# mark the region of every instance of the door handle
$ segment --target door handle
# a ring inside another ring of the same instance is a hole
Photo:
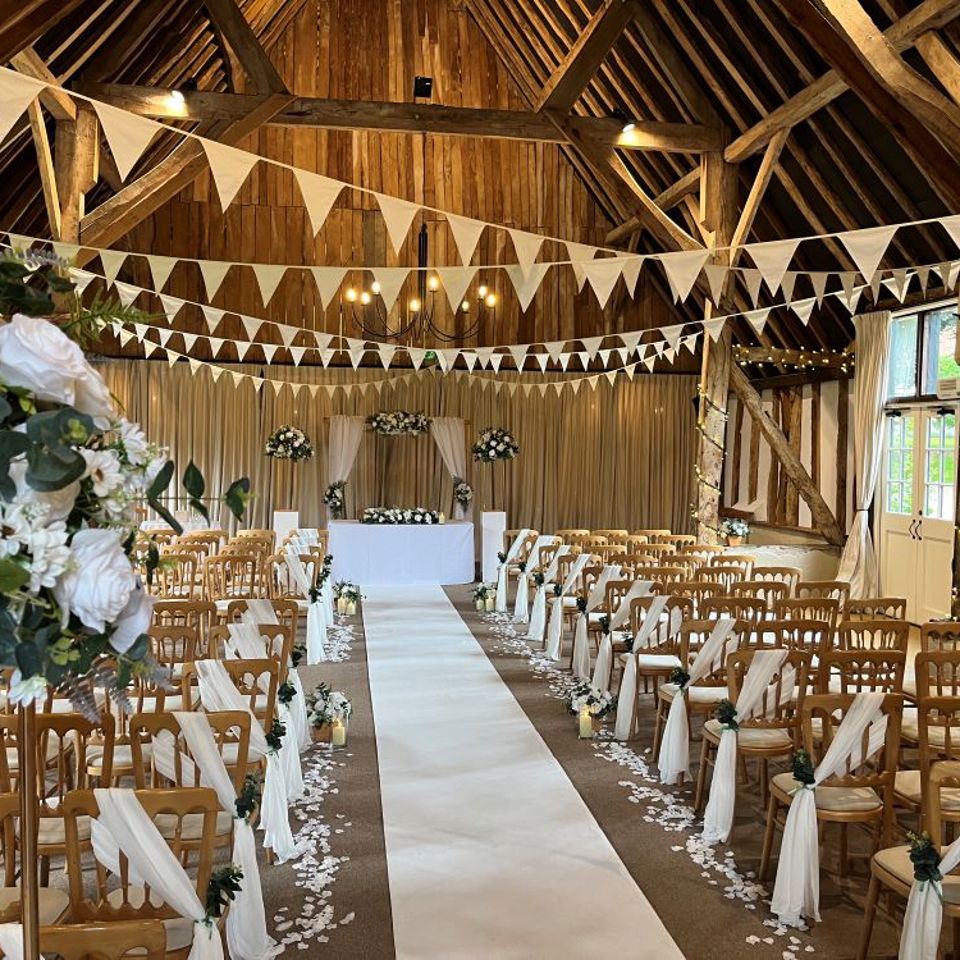
[[[911,522],[908,531],[911,539],[917,539],[917,535],[916,528],[919,522],[915,517]]]
[[[922,529],[922,523],[923,521],[921,517],[917,522],[917,537],[918,541],[923,542]]]

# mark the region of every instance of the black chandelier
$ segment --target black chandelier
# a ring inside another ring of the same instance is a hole
[[[428,235],[425,222],[418,232],[417,292],[399,311],[399,318],[394,324],[390,324],[390,315],[380,294],[380,285],[375,279],[368,289],[349,287],[344,291],[342,302],[344,311],[356,328],[369,338],[381,341],[423,341],[428,333],[440,341],[449,342],[464,340],[475,337],[487,321],[493,323],[498,299],[496,293],[483,283],[478,286],[474,304],[466,296],[453,312],[453,321],[464,324],[463,328],[451,333],[443,320],[447,312],[444,305],[446,298],[442,292],[439,276],[427,270],[428,256]]]

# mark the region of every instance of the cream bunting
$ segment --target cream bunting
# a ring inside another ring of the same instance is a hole
[[[201,143],[206,154],[210,171],[216,187],[222,211],[226,211],[233,201],[252,169],[261,158],[255,155],[215,141],[201,139]]]
[[[113,155],[121,180],[125,181],[155,135],[159,128],[152,120],[119,108],[97,101],[93,101],[93,106],[108,144]]]
[[[391,243],[395,252],[399,255],[410,229],[412,223],[420,208],[416,203],[374,192],[374,195],[380,208]]]
[[[337,200],[344,186],[342,182],[294,167],[294,173],[314,236],[320,232],[334,204]]]

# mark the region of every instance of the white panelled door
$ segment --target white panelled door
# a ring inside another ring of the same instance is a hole
[[[954,521],[956,497],[957,447],[956,411],[953,407],[903,407],[891,412],[886,419],[884,469],[878,543],[881,584],[883,594],[907,597],[907,618],[916,623],[950,615],[951,601]]]

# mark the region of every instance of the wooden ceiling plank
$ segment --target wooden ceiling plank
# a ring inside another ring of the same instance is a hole
[[[849,89],[847,82],[835,69],[831,69],[732,141],[724,154],[729,162],[739,162],[766,146],[769,139],[777,130],[803,122]],[[918,38],[929,30],[940,28],[960,14],[960,4],[955,0],[925,0],[895,23],[882,34],[897,52],[901,52],[913,46]]]
[[[203,0],[207,10],[249,78],[255,91],[261,94],[277,94],[287,92],[286,84],[257,38],[241,10],[233,0]]]
[[[32,3],[19,3],[14,0],[7,0],[0,8],[0,63],[8,62],[15,55],[30,46],[46,32],[83,4],[83,0],[44,0]]]
[[[602,62],[633,16],[637,5],[635,0],[604,0],[598,10],[580,33],[570,51],[549,79],[536,104],[537,111],[546,109],[563,114],[569,113],[599,68]]]

